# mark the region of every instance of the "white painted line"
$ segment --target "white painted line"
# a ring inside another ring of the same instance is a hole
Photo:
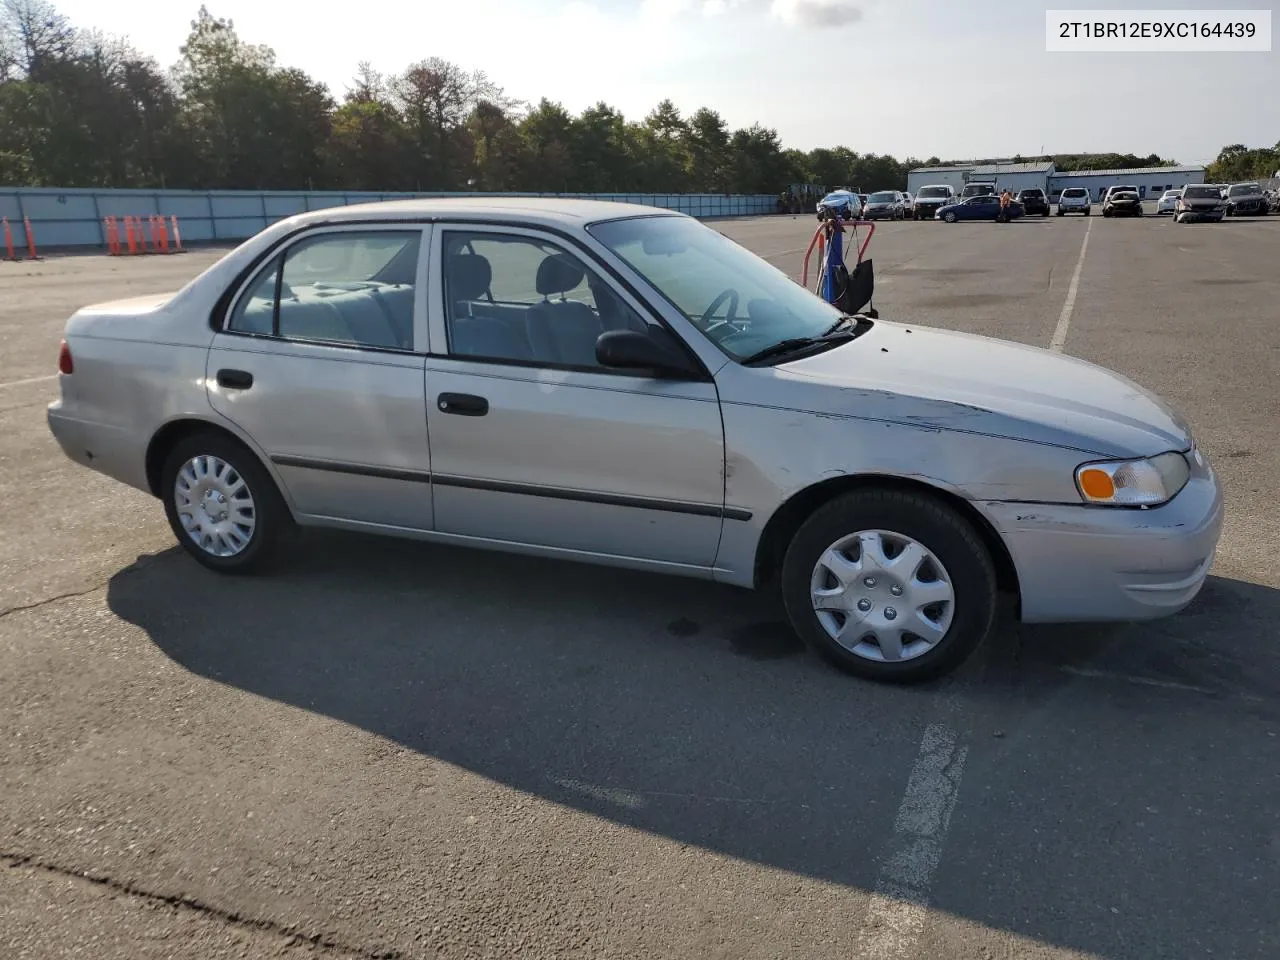
[[[1060,671],[1082,677],[1118,681],[1138,685],[1216,696],[1220,695],[1220,691],[1204,687],[1159,679],[1119,673],[1088,668],[1081,668],[1069,666],[1061,666]]]
[[[894,826],[894,834],[873,893],[855,956],[861,960],[904,960],[911,955],[926,923],[931,882],[939,863],[957,797],[967,751],[949,727],[935,723],[926,729]]]
[[[31,378],[8,382],[4,383],[0,383],[0,389],[50,381],[56,379],[60,375],[54,374],[45,376]]]
[[[1070,282],[1066,299],[1050,344],[1050,350],[1057,352],[1062,352],[1067,336],[1070,322],[1077,294],[1093,220],[1091,216],[1086,230],[1075,269]]]

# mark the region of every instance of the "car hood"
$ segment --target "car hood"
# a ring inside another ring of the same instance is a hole
[[[1110,457],[1149,456],[1172,449],[1186,450],[1192,441],[1186,423],[1160,399],[1137,384],[1105,368],[1046,350],[991,338],[919,326],[877,321],[870,331],[846,345],[778,367],[779,373],[796,395],[790,405],[829,415],[848,415],[1048,444]]]

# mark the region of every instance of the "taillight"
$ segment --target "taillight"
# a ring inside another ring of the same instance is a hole
[[[60,373],[66,375],[72,374],[74,370],[72,355],[67,341],[65,339],[61,341],[58,362],[58,368]]]

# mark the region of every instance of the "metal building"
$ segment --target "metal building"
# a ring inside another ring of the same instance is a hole
[[[1099,202],[1109,186],[1129,185],[1138,186],[1140,198],[1157,199],[1166,190],[1180,188],[1189,183],[1203,183],[1206,172],[1204,166],[1167,166],[1142,168],[1063,172],[1053,174],[1049,179],[1050,200],[1056,200],[1063,189],[1069,187],[1086,187],[1095,202]]]
[[[1135,185],[1144,199],[1157,199],[1164,190],[1179,188],[1188,183],[1204,182],[1205,170],[1204,166],[1175,166],[1087,171],[1058,172],[1052,162],[1039,161],[1020,163],[971,164],[918,168],[908,172],[908,191],[914,196],[923,185],[950,184],[958,193],[969,180],[994,180],[998,189],[1008,188],[1015,192],[1031,188],[1043,188],[1054,201],[1065,187],[1086,187],[1095,201],[1099,203],[1108,186]]]
[[[914,196],[921,187],[928,185],[951,185],[958,193],[969,180],[987,180],[994,181],[998,189],[1008,188],[1014,192],[1030,188],[1038,188],[1047,190],[1049,177],[1054,173],[1053,162],[1035,161],[1031,162],[1002,162],[991,164],[972,164],[917,168],[908,172],[908,191]]]
[[[1038,188],[1047,192],[1049,179],[1054,175],[1055,168],[1053,162],[1037,161],[1036,162],[1000,163],[973,167],[968,173],[967,180],[993,180],[998,190],[1008,189],[1016,194],[1020,190]]]
[[[908,171],[907,192],[915,196],[921,187],[932,185],[950,185],[958,194],[963,186],[967,174],[975,165],[961,165],[939,166],[918,168]]]

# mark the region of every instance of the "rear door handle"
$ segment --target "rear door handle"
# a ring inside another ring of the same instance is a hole
[[[252,387],[254,380],[253,376],[250,372],[232,369],[222,369],[217,372],[216,381],[219,386],[228,389],[244,390]]]
[[[476,395],[453,393],[440,393],[437,400],[438,409],[443,413],[467,416],[483,416],[487,413],[489,408],[487,399]]]

